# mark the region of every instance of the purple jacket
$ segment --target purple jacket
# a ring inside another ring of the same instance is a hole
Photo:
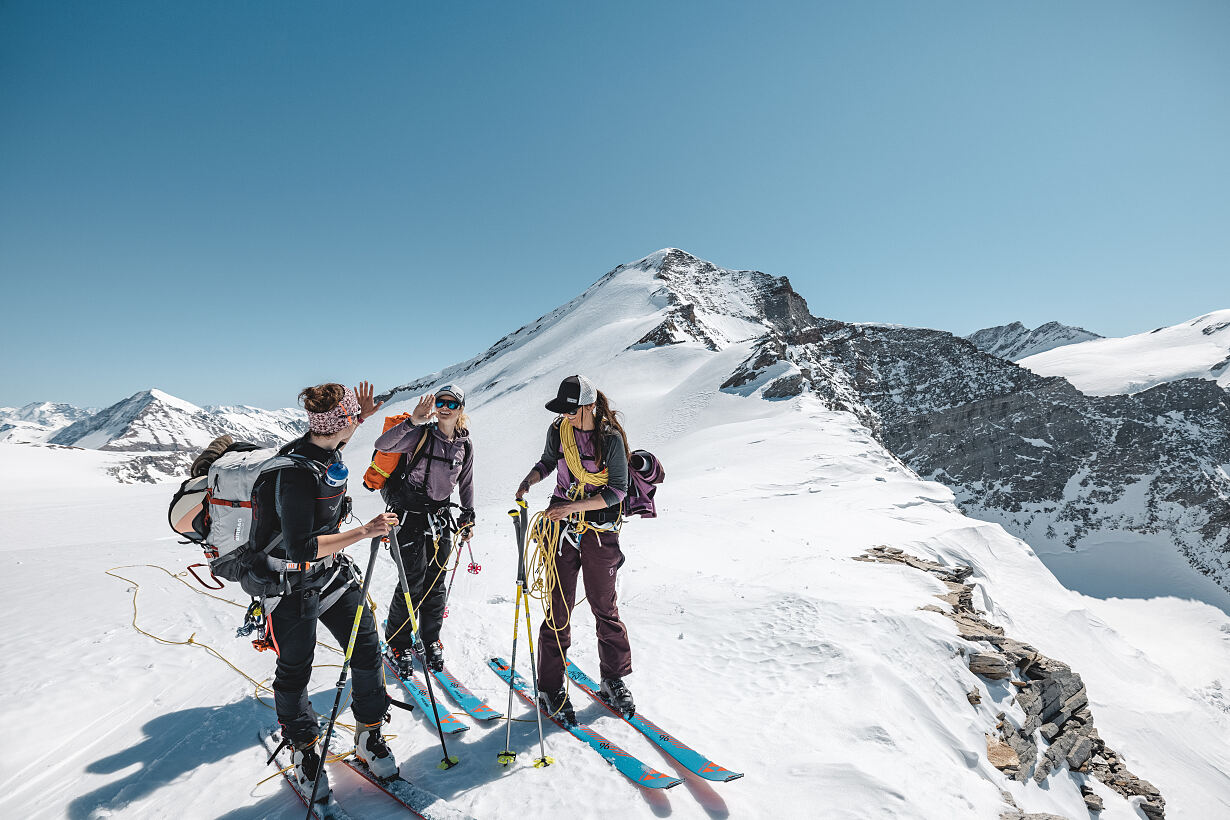
[[[424,434],[429,436],[412,471],[406,478],[411,486],[424,488],[431,499],[438,502],[447,501],[456,487],[459,491],[461,507],[473,509],[473,443],[470,439],[470,457],[465,458],[466,442],[470,438],[468,432],[456,431],[454,439],[450,442],[434,424],[415,427],[410,420],[406,420],[382,434],[375,442],[375,449],[386,452],[412,454]]]
[[[628,465],[622,437],[614,430],[602,439],[593,431],[574,430],[574,435],[582,460],[582,464],[589,472],[597,472],[596,449],[597,442],[602,441],[604,463],[608,471],[608,484],[603,489],[585,485],[584,490],[586,498],[599,491],[608,507],[621,503],[626,496],[628,487]],[[557,474],[557,484],[552,497],[566,500],[568,491],[574,481],[563,455],[558,423],[553,423],[549,429],[542,457],[533,469],[545,479],[554,470]]]

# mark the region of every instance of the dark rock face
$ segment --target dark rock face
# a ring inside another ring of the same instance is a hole
[[[702,342],[709,350],[718,350],[717,342],[704,328],[697,316],[694,304],[688,303],[675,306],[664,321],[642,337],[634,346],[650,346],[657,347],[681,343],[690,339]]]
[[[1086,396],[1063,379],[1042,377],[947,333],[923,329],[849,324],[816,318],[810,327],[798,327],[799,316],[791,314],[795,329],[789,334],[769,331],[756,343],[752,353],[725,382],[723,389],[778,399],[811,392],[835,409],[852,412],[894,453],[920,474],[953,486],[967,511],[1017,520],[1019,536],[1032,529],[1074,547],[1085,536],[1100,529],[1167,535],[1195,567],[1230,590],[1230,477],[1221,465],[1230,464],[1230,394],[1209,380],[1176,380],[1134,395]]]

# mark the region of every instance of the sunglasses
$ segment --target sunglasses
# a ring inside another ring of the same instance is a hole
[[[456,410],[461,407],[461,403],[455,400],[446,399],[440,398],[442,399],[436,399],[435,404],[435,408],[444,408],[446,407],[451,410]]]

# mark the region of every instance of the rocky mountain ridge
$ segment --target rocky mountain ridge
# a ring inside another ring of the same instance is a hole
[[[819,318],[791,334],[769,331],[754,344],[754,351],[725,382],[722,388],[778,400],[812,392],[835,408],[853,412],[895,454],[922,475],[950,485],[971,515],[988,514],[1028,541],[1039,532],[1072,548],[1093,532],[1119,531],[1166,535],[1198,570],[1230,589],[1230,449],[1230,396],[1210,380],[1189,379],[1167,382],[1135,396],[1086,396],[1062,378],[1046,377],[978,349],[972,342],[941,331],[876,325],[855,325]]]
[[[695,344],[725,356],[742,352],[743,357],[719,386],[724,391],[771,400],[789,399],[806,393],[821,397],[831,408],[852,412],[884,445],[918,473],[951,486],[968,512],[1001,522],[1021,538],[1045,538],[1074,548],[1092,534],[1119,531],[1166,536],[1199,571],[1230,588],[1230,445],[1230,396],[1213,382],[1196,379],[1169,382],[1134,396],[1086,396],[1063,379],[1041,376],[947,332],[890,325],[849,323],[814,316],[786,279],[755,271],[728,271],[676,248],[668,248],[607,273],[582,295],[500,340],[488,352],[457,366],[396,388],[383,397],[423,391],[439,381],[461,379],[485,362],[552,329],[566,314],[587,310],[589,297],[631,275],[649,279],[652,284],[629,350]],[[491,391],[519,388],[502,377],[471,387],[478,401]]]

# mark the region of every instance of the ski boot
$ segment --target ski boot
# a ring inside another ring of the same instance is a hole
[[[355,740],[356,756],[363,761],[377,778],[384,780],[398,775],[399,770],[393,754],[381,732],[383,720],[374,724],[357,724],[356,729]]]
[[[299,742],[291,742],[292,754],[293,774],[300,789],[307,798],[315,788],[318,803],[328,802],[330,791],[327,774],[323,767],[323,762],[317,748],[318,736],[310,740]],[[314,783],[318,774],[320,779],[319,787]]]
[[[444,667],[444,659],[442,642],[438,640],[425,646],[424,655],[425,665],[431,670],[437,672],[442,671]]]
[[[413,652],[408,648],[390,648],[400,677],[406,680],[409,680],[413,671]]]
[[[542,709],[566,726],[573,726],[577,723],[574,710],[570,701],[566,688],[561,688],[557,693],[539,692],[539,702]]]
[[[631,717],[635,712],[635,704],[631,693],[621,678],[602,678],[599,694],[604,700],[625,717]]]

